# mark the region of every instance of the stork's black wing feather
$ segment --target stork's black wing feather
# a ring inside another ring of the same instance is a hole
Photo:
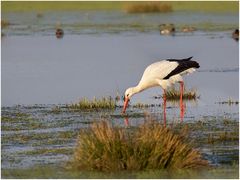
[[[182,59],[168,59],[166,60],[171,62],[174,61],[178,62],[181,61],[190,61],[193,57],[194,56],[188,58]]]
[[[172,62],[174,61],[178,63],[178,66],[165,77],[162,79],[168,79],[172,76],[180,73],[188,69],[193,68],[198,68],[200,67],[198,63],[195,61],[190,60],[193,58],[191,57],[188,58],[184,59],[168,59],[166,60]]]

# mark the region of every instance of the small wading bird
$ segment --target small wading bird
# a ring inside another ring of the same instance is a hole
[[[62,38],[64,34],[64,32],[61,28],[57,28],[55,33],[57,38]]]
[[[172,85],[177,82],[180,83],[180,99],[181,117],[182,120],[184,112],[183,102],[182,104],[183,88],[184,84],[182,76],[193,72],[198,68],[200,67],[198,63],[196,61],[190,60],[193,58],[191,57],[184,59],[168,59],[157,62],[150,65],[146,68],[144,72],[140,81],[137,86],[128,88],[125,92],[124,99],[123,113],[125,113],[128,103],[130,99],[133,95],[142,91],[149,88],[157,86],[161,86],[164,91],[163,100],[164,98],[164,124],[166,121],[166,89]]]
[[[239,29],[236,29],[232,34],[232,38],[236,40],[237,42],[239,39]]]

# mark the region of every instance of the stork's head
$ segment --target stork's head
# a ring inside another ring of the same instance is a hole
[[[123,112],[124,114],[128,105],[128,101],[129,102],[131,97],[134,93],[134,92],[133,88],[128,88],[125,92],[124,97],[124,101]]]

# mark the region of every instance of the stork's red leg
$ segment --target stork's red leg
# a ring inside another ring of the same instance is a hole
[[[166,128],[166,91],[164,88],[164,96],[163,94],[164,105],[163,103],[164,107],[163,106],[164,109],[164,113],[163,111],[164,119],[164,125]]]
[[[125,126],[129,127],[127,126],[129,126],[129,122],[128,117],[126,117],[124,123],[125,121]]]
[[[184,115],[184,108],[183,99],[184,87],[184,83],[182,80],[180,83],[180,115],[181,121],[183,121]]]

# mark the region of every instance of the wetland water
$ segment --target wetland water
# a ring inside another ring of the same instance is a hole
[[[118,108],[114,111],[106,111],[90,112],[86,111],[70,112],[64,108],[64,104],[78,101],[81,97],[87,97],[91,99],[95,97],[123,95],[125,89],[138,83],[146,66],[158,60],[169,58],[183,58],[192,56],[201,66],[198,72],[184,77],[187,89],[195,88],[200,98],[191,102],[186,102],[186,109],[184,123],[189,124],[204,124],[203,129],[196,130],[191,134],[197,142],[201,138],[205,143],[197,145],[205,157],[209,160],[211,164],[221,168],[228,169],[233,164],[238,164],[238,140],[232,140],[214,143],[206,143],[205,141],[211,134],[215,135],[222,132],[238,135],[238,119],[239,109],[238,104],[218,104],[218,102],[226,101],[230,98],[238,102],[239,83],[238,52],[239,44],[231,38],[231,31],[227,30],[221,31],[198,31],[188,34],[178,33],[174,36],[160,36],[158,31],[142,32],[131,32],[127,30],[122,33],[110,33],[106,31],[98,33],[74,33],[82,31],[75,28],[69,28],[62,39],[55,39],[53,21],[46,23],[52,26],[46,31],[39,31],[40,25],[36,26],[36,31],[32,30],[24,32],[16,25],[16,30],[10,26],[9,31],[5,30],[8,36],[2,38],[2,103],[2,120],[1,124],[2,148],[2,169],[7,177],[12,177],[10,169],[27,169],[32,167],[45,166],[57,167],[62,166],[71,159],[79,128],[87,127],[95,119],[108,118],[115,124],[125,125],[120,113],[122,109]],[[162,120],[162,107],[155,107],[140,109],[131,107],[126,111],[129,115],[129,126],[136,126],[144,121],[144,112]],[[140,103],[161,104],[163,100],[152,98],[162,94],[162,90],[158,88],[152,88],[134,96],[131,100],[131,104]],[[178,103],[167,102],[167,117],[168,123],[179,122],[179,110]],[[235,22],[234,18],[230,15],[225,15],[222,20],[230,19]],[[56,105],[61,107],[59,113],[53,110]],[[26,19],[26,24],[31,24],[32,19]],[[9,14],[10,19],[18,16]],[[235,171],[232,177],[239,177]],[[215,17],[215,21],[219,22],[220,18]],[[112,18],[120,16],[115,14]],[[93,32],[96,28],[90,28]],[[131,117],[131,113],[137,115]]]

